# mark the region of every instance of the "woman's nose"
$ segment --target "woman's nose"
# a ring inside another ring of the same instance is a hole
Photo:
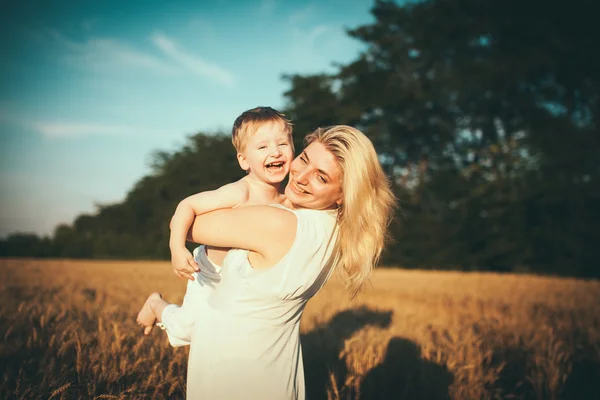
[[[296,181],[303,184],[307,183],[308,173],[307,167],[300,171],[297,171],[294,175]]]

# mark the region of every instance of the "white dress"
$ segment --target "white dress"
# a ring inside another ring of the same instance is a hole
[[[232,249],[224,259],[221,281],[208,297],[207,304],[199,315],[193,330],[188,366],[187,399],[305,399],[304,376],[299,330],[300,319],[306,303],[326,282],[331,272],[330,268],[325,267],[335,242],[337,213],[330,211],[303,210],[291,210],[298,218],[297,232],[292,247],[280,262],[268,269],[253,269],[248,260],[248,250]]]
[[[221,267],[211,262],[207,257],[205,246],[202,245],[194,249],[193,255],[200,268],[200,272],[192,274],[196,279],[188,281],[182,305],[180,306],[173,304],[168,305],[163,311],[162,316],[162,322],[156,324],[162,329],[166,331],[170,344],[174,347],[189,345],[194,325],[199,313],[202,313],[206,307],[207,299],[221,279]]]

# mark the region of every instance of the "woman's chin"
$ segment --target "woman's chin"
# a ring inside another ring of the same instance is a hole
[[[289,201],[296,205],[302,205],[299,203],[301,203],[303,199],[295,192],[290,188],[288,183],[288,186],[286,187],[285,194],[286,196]]]

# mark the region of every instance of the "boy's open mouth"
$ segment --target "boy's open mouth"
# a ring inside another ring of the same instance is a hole
[[[271,172],[277,172],[281,170],[282,170],[284,163],[283,161],[280,161],[276,162],[270,163],[266,165],[267,170]]]

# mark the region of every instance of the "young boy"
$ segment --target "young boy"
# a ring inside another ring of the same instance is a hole
[[[209,295],[214,289],[214,285],[220,281],[220,266],[228,250],[203,246],[197,247],[192,255],[185,246],[188,231],[196,215],[223,208],[231,208],[250,205],[275,204],[282,204],[285,198],[280,186],[288,173],[294,154],[291,123],[283,114],[269,107],[257,107],[243,113],[235,120],[232,131],[232,140],[240,167],[247,172],[246,176],[235,182],[223,186],[215,190],[195,194],[180,202],[171,221],[170,249],[175,273],[181,278],[190,278],[181,307],[172,305],[162,308],[153,300],[161,298],[160,294],[154,293],[149,296],[138,315],[137,322],[144,327],[144,334],[149,335],[155,322],[167,332],[171,345],[175,347],[190,344],[191,333],[196,316]],[[181,275],[176,267],[191,265],[197,272],[191,275]]]

